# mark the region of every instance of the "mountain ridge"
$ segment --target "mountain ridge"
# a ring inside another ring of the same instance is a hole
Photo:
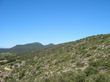
[[[0,53],[5,53],[3,54],[8,53],[16,54],[29,52],[38,50],[51,46],[55,45],[51,43],[52,44],[44,45],[38,42],[32,42],[34,43],[30,43],[18,45],[15,46],[10,48],[0,48]]]

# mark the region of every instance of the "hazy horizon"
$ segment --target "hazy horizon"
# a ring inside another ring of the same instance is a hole
[[[34,43],[40,43],[44,45],[55,44],[56,45],[64,43],[73,42],[71,41],[66,42],[68,41],[60,43],[51,43],[53,42],[45,44],[40,42],[30,42],[17,44],[13,45],[9,47],[0,47],[1,48],[11,48],[18,45],[24,45]],[[72,40],[74,41],[79,40],[85,38],[98,35],[102,35],[100,34],[95,34],[97,35],[92,35],[84,37],[77,39]],[[106,34],[108,34],[107,32]]]

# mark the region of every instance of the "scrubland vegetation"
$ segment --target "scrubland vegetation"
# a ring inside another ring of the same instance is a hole
[[[72,42],[65,43],[52,46],[41,50],[28,53],[21,54],[5,55],[0,55],[0,81],[3,82],[110,82],[110,34],[103,34],[105,35],[100,35],[89,37]]]

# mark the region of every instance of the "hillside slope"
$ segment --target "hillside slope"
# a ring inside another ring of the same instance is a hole
[[[39,51],[28,53],[22,54],[15,56],[16,55],[11,55],[1,56],[0,64],[0,78],[1,82],[5,81],[6,82],[109,82],[110,80],[110,34],[103,34],[105,35],[101,35],[89,37],[79,40],[73,42],[65,43],[53,46]]]

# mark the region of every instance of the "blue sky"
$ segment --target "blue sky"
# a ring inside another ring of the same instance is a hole
[[[110,0],[0,0],[0,47],[11,47],[17,44],[21,44],[35,42],[40,42],[44,44],[53,43],[57,43],[55,44],[72,41],[85,37],[93,35],[110,33]]]

